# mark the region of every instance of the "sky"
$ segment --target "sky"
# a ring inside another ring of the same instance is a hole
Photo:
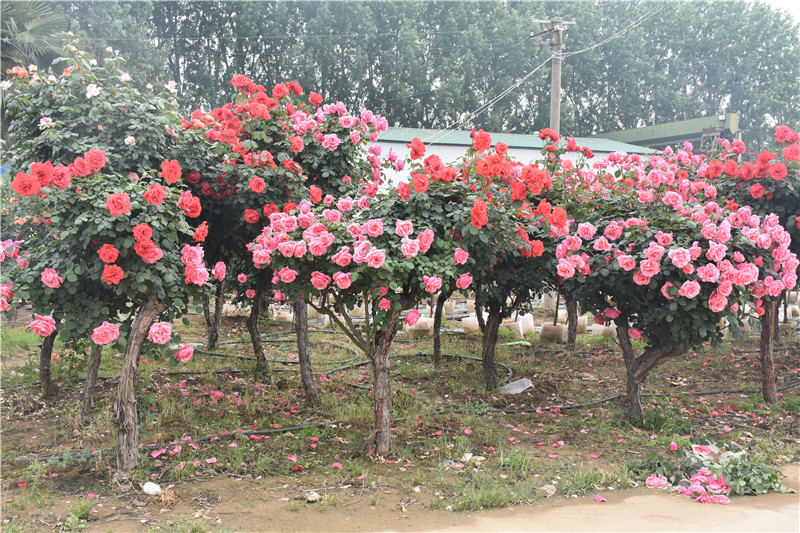
[[[782,10],[787,11],[792,15],[796,24],[800,22],[800,1],[796,0],[765,0],[766,3],[774,7]]]

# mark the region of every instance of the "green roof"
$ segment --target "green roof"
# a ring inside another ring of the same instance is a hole
[[[378,141],[410,143],[413,138],[418,138],[427,145],[440,145],[471,146],[470,131],[460,130],[446,130],[396,127],[391,127],[381,134]],[[643,154],[652,153],[653,149],[606,139],[576,137],[576,141],[579,146],[586,146],[594,152],[622,152]],[[489,133],[493,142],[502,142],[512,148],[516,148],[540,150],[544,147],[544,143],[537,135],[504,133]]]

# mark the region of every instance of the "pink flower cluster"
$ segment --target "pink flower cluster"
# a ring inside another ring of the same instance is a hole
[[[203,263],[204,253],[203,249],[200,245],[192,246],[185,244],[181,250],[181,260],[184,265],[185,284],[193,284],[201,286],[207,282],[209,274]]]
[[[717,476],[711,472],[706,467],[702,467],[689,479],[690,485],[687,487],[681,487],[680,491],[683,496],[690,498],[694,498],[695,502],[705,503],[730,504],[730,500],[727,496],[731,489],[726,483],[723,476]]]

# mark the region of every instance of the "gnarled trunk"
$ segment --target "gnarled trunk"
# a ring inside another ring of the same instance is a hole
[[[368,356],[372,363],[373,369],[373,394],[375,425],[374,429],[377,455],[382,456],[388,454],[391,450],[392,446],[390,429],[391,415],[390,361],[389,356],[391,346],[397,330],[397,321],[400,313],[395,311],[385,331],[377,331],[369,351]]]
[[[577,336],[578,319],[577,302],[568,292],[565,296],[565,301],[567,313],[568,328],[567,329],[567,344],[569,349],[574,350]]]
[[[318,405],[320,401],[314,378],[313,370],[311,365],[309,349],[308,334],[308,311],[306,301],[299,298],[294,304],[295,325],[297,344],[299,363],[301,374],[301,379],[305,392],[305,399],[307,404],[312,405]]]
[[[53,346],[57,335],[57,331],[55,331],[43,339],[40,352],[39,369],[39,378],[42,389],[42,397],[45,401],[51,399],[55,393],[55,385],[52,380],[51,366]]]
[[[117,470],[114,474],[114,480],[120,487],[127,487],[131,484],[130,476],[132,471],[138,466],[139,454],[138,448],[139,442],[139,435],[137,405],[135,386],[140,352],[150,326],[158,314],[165,310],[166,306],[158,301],[155,295],[150,294],[139,309],[130,331],[120,374],[118,393],[113,406],[114,417],[113,422],[118,428]]]
[[[488,310],[488,315],[483,333],[482,346],[482,368],[487,390],[491,391],[497,389],[497,378],[495,360],[496,345],[498,337],[498,333],[501,320],[499,307],[489,306]]]
[[[207,340],[206,344],[208,349],[215,349],[218,341],[221,328],[224,300],[224,280],[218,282],[215,291],[215,302],[213,315],[211,311],[210,300],[207,294],[203,294],[203,309],[207,330]]]
[[[770,404],[777,403],[778,399],[774,371],[774,352],[773,348],[776,328],[775,323],[778,302],[774,300],[772,301],[764,302],[764,313],[760,318],[761,325],[760,346],[760,357],[762,380],[762,392],[765,403]]]
[[[441,328],[443,312],[445,303],[451,294],[446,292],[441,292],[437,298],[434,317],[433,332],[433,359],[435,367],[439,367],[441,363]]]
[[[617,335],[626,368],[627,383],[626,388],[627,397],[626,401],[628,408],[629,415],[637,420],[641,420],[643,413],[643,407],[641,399],[641,389],[645,379],[650,371],[666,359],[680,354],[686,351],[686,345],[669,340],[665,340],[655,343],[655,347],[645,351],[637,358],[634,353],[628,331],[628,320],[621,316],[615,320]]]
[[[246,323],[256,359],[256,374],[265,377],[268,382],[271,379],[269,367],[261,341],[259,328],[258,324],[263,307],[263,296],[266,290],[268,283],[272,276],[272,271],[268,269],[264,269],[259,272],[250,314]]]
[[[92,343],[87,371],[87,375],[82,393],[81,412],[80,419],[82,425],[87,425],[91,422],[96,388],[96,384],[102,355],[102,345]]]

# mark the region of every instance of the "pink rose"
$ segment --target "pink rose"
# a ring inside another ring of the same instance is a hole
[[[557,270],[558,275],[565,279],[571,278],[575,273],[575,268],[569,261],[564,258],[560,258],[558,263]]]
[[[347,226],[347,231],[351,236],[354,240],[362,236],[362,228],[359,224],[354,222]]]
[[[379,219],[371,219],[363,226],[363,230],[371,237],[376,237],[380,236],[383,232],[383,221]]]
[[[674,266],[681,269],[688,265],[691,260],[691,256],[689,250],[682,248],[671,249],[668,253],[668,256],[671,260]]]
[[[628,331],[628,335],[633,339],[637,339],[637,340],[642,338],[642,332],[639,330],[635,328],[629,328]]]
[[[407,314],[405,320],[405,325],[412,326],[417,323],[418,319],[419,319],[420,313],[417,309],[411,309]]]
[[[341,142],[340,138],[335,134],[329,134],[324,136],[324,140],[322,142],[322,146],[323,146],[331,151],[335,151]]]
[[[329,222],[333,223],[337,222],[341,219],[342,215],[339,210],[324,209],[323,212],[323,217]]]
[[[579,223],[577,233],[582,239],[587,240],[591,239],[595,234],[597,230],[595,226],[588,222],[586,223]]]
[[[346,289],[350,287],[352,283],[351,277],[351,273],[336,272],[333,276],[333,280],[336,285],[341,289]]]
[[[186,265],[184,270],[185,280],[185,284],[194,284],[200,286],[206,285],[209,275],[207,269],[201,264],[199,265]]]
[[[721,312],[727,307],[728,301],[726,297],[721,294],[717,291],[714,291],[709,299],[709,309],[714,312]]]
[[[54,269],[50,268],[45,268],[41,275],[41,279],[43,283],[47,286],[51,288],[59,288],[64,279],[58,275]]]
[[[245,283],[247,280],[247,275],[243,273],[241,273],[237,276],[237,280],[241,283]]]
[[[296,279],[297,275],[296,271],[287,267],[283,267],[277,274],[281,281],[285,283],[291,283]]]
[[[656,262],[659,262],[662,258],[666,249],[654,242],[651,242],[648,247],[643,251],[648,260]]]
[[[670,485],[667,479],[664,475],[659,475],[653,474],[646,479],[646,485],[648,488],[665,489]]]
[[[607,251],[611,249],[611,246],[606,237],[602,236],[595,241],[593,245],[593,249],[599,251]]]
[[[720,276],[720,270],[713,264],[708,264],[697,268],[697,275],[701,277],[701,281],[706,282],[712,283],[717,281]]]
[[[643,275],[649,278],[659,273],[661,269],[661,264],[657,261],[653,261],[648,259],[641,262],[639,266],[642,274]]]
[[[433,242],[435,235],[432,229],[426,229],[418,235],[418,239],[420,243],[420,251],[426,254]]]
[[[175,354],[175,359],[180,362],[184,363],[189,361],[193,356],[194,352],[193,348],[187,345],[183,345]]]
[[[416,256],[420,250],[420,244],[418,239],[409,239],[408,237],[404,237],[402,241],[401,247],[401,251],[406,258],[411,258]]]
[[[181,251],[182,257],[181,259],[184,265],[199,265],[203,262],[204,252],[201,246],[191,246],[187,244],[182,247]]]
[[[111,343],[119,338],[119,325],[109,323],[104,321],[101,325],[94,329],[91,337],[93,342],[98,345],[105,345]]]
[[[52,334],[56,329],[55,320],[50,316],[41,316],[37,314],[34,314],[35,319],[29,324],[29,328],[36,334],[43,337],[46,337]]]
[[[637,270],[633,276],[633,280],[637,285],[644,286],[650,284],[651,277],[644,275],[641,270]]]
[[[460,276],[456,282],[456,288],[463,290],[469,287],[473,281],[473,277],[468,273],[465,273]]]
[[[440,289],[442,285],[442,279],[436,276],[422,276],[425,284],[425,291],[429,293],[433,293]]]
[[[620,311],[616,309],[608,308],[607,307],[604,311],[604,315],[608,318],[613,320],[614,319],[618,318],[620,315]]]
[[[323,255],[328,252],[329,243],[328,239],[324,237],[318,237],[310,241],[308,246],[310,251],[312,255],[318,257]],[[297,255],[297,249],[294,257],[301,257]],[[303,251],[305,251],[305,244],[303,243]]]
[[[678,291],[678,295],[691,299],[698,295],[700,291],[700,283],[694,280],[690,280],[683,283]]]
[[[407,237],[413,233],[413,224],[411,220],[396,220],[396,234],[400,237]]]
[[[171,339],[172,333],[172,329],[169,322],[157,322],[152,324],[149,330],[148,337],[154,343],[162,345],[167,343]]]
[[[386,298],[381,298],[378,305],[379,308],[384,311],[388,311],[389,310],[391,306],[391,301]]]
[[[212,270],[213,277],[218,281],[222,281],[226,275],[226,266],[224,262],[220,261],[215,264]]]
[[[454,261],[456,265],[460,265],[466,263],[469,257],[469,253],[461,248],[457,248],[454,253]]]
[[[352,211],[354,205],[354,201],[349,197],[345,197],[338,200],[337,204],[337,208],[342,212],[347,212]]]
[[[380,268],[384,264],[386,252],[384,250],[373,248],[366,254],[365,259],[368,265],[373,268]]]
[[[636,261],[630,255],[620,254],[616,259],[620,266],[623,270],[628,271],[632,270],[636,268]]]
[[[611,222],[606,228],[604,232],[605,237],[610,240],[616,240],[620,238],[623,232],[623,226],[615,222]]]
[[[249,299],[254,299],[256,295],[256,291],[253,289],[247,289],[245,292],[245,296]]]
[[[319,290],[323,290],[327,288],[331,281],[331,277],[324,274],[324,273],[317,271],[313,271],[311,278],[311,282],[315,289]]]
[[[332,261],[337,265],[341,267],[344,267],[350,264],[353,258],[352,254],[349,253],[350,247],[345,246],[338,252],[331,257]]]
[[[659,245],[664,246],[664,247],[668,246],[672,243],[673,237],[673,233],[666,233],[659,231],[656,235],[656,239]]]

